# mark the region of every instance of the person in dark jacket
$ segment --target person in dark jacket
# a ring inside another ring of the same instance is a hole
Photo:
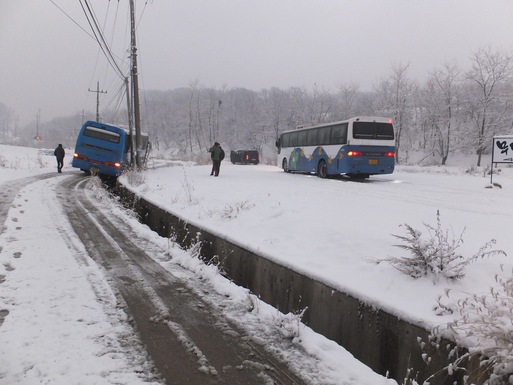
[[[219,174],[221,161],[224,159],[224,155],[225,155],[224,151],[218,142],[215,142],[213,146],[208,150],[211,154],[211,158],[213,163],[212,170],[210,175],[212,176],[213,175],[217,177]]]
[[[62,172],[63,162],[65,155],[65,151],[61,144],[58,144],[58,147],[54,150],[54,154],[57,160],[58,173],[60,173]]]

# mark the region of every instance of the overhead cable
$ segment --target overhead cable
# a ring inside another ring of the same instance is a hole
[[[82,0],[79,0],[81,6],[88,22],[94,35],[96,40],[108,61],[119,76],[124,80],[125,76],[115,60],[109,47],[104,38],[100,27],[99,27],[94,14],[87,0],[83,0],[85,4],[86,8],[85,9]]]
[[[96,39],[88,32],[66,12],[52,0],[49,1],[56,7],[67,17],[83,31],[90,37],[93,39]]]

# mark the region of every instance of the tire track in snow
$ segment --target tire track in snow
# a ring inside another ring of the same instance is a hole
[[[191,385],[226,384],[248,385],[263,384],[304,384],[301,380],[284,365],[266,353],[264,348],[251,341],[230,322],[216,312],[181,280],[171,274],[144,252],[135,242],[139,243],[127,229],[111,222],[86,195],[84,190],[90,178],[67,178],[58,186],[57,192],[72,225],[92,259],[102,266],[127,306],[127,311],[133,319],[135,327],[160,373],[169,385],[187,383]]]

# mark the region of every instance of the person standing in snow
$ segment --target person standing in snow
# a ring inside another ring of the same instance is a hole
[[[60,173],[62,172],[63,162],[65,155],[65,151],[61,144],[58,144],[58,147],[54,150],[54,154],[57,160],[58,173]]]
[[[224,151],[218,142],[215,142],[213,146],[208,150],[211,154],[211,158],[213,163],[212,170],[210,175],[212,176],[213,175],[217,177],[219,174],[221,161],[223,160],[225,155]]]

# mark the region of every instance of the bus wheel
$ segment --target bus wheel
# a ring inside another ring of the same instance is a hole
[[[289,172],[288,167],[287,159],[283,159],[282,164],[282,168],[284,171],[285,172]]]
[[[318,164],[317,171],[317,176],[323,179],[326,178],[327,174],[327,168],[326,164],[324,160],[320,160]]]

